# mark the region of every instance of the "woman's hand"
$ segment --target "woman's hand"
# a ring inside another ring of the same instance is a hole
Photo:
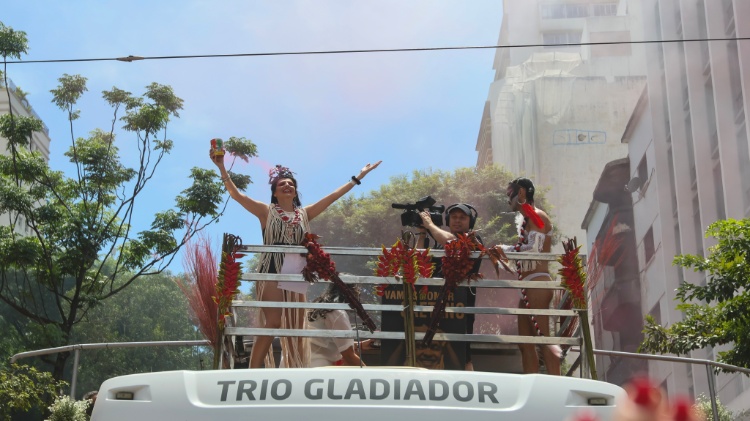
[[[215,165],[221,170],[225,169],[224,168],[224,156],[216,156],[213,149],[210,149],[210,153],[209,154],[210,158]]]
[[[360,173],[356,178],[359,180],[361,180],[371,171],[379,166],[382,161],[382,159],[374,164],[369,163],[363,167]]]

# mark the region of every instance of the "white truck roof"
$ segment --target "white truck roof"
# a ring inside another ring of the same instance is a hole
[[[386,421],[427,419],[431,421],[532,420],[561,420],[583,409],[595,412],[602,419],[610,418],[617,398],[625,393],[620,387],[608,383],[571,377],[397,368],[327,368],[306,369],[232,370],[204,371],[178,371],[128,375],[107,380],[101,386],[92,417],[93,421],[135,420],[139,421],[160,420],[291,420],[362,421],[371,420]]]

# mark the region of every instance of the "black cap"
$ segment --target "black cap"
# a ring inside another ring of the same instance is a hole
[[[446,213],[446,214],[450,214],[453,210],[458,209],[459,209],[467,215],[472,217],[472,214],[470,210],[466,205],[462,204],[455,204],[447,208]]]

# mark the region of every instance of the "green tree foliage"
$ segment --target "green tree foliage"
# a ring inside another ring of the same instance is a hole
[[[8,140],[7,155],[0,155],[0,215],[4,215],[0,232],[0,301],[29,321],[23,336],[27,349],[71,344],[73,327],[86,317],[98,304],[122,291],[137,279],[161,273],[190,238],[220,216],[224,188],[215,171],[196,168],[191,169],[192,185],[176,197],[174,206],[156,214],[149,228],[137,233],[131,223],[142,194],[148,183],[157,177],[159,166],[172,150],[174,142],[166,136],[168,124],[179,115],[183,102],[169,86],[151,83],[140,97],[115,87],[103,93],[103,99],[114,109],[108,131],[94,128],[87,137],[77,137],[75,124],[81,112],[75,105],[86,91],[86,78],[76,75],[62,75],[58,88],[52,90],[54,103],[66,113],[69,121],[71,145],[65,155],[70,161],[72,176],[50,169],[40,154],[29,150],[31,134],[42,130],[42,123],[38,119],[7,114],[0,116],[0,135]],[[25,34],[0,24],[0,54],[5,58],[19,58],[27,49]],[[242,159],[255,156],[255,144],[240,137],[226,149]],[[69,353],[60,353],[52,360],[54,377],[61,380]],[[123,162],[119,153],[120,146],[136,152],[134,162]],[[15,225],[30,234],[23,236],[14,230]]]
[[[76,326],[73,332],[73,342],[80,343],[127,342],[182,340],[193,340],[202,339],[191,320],[187,301],[170,274],[164,273],[153,277],[136,280],[124,291],[91,310],[83,321]],[[203,357],[210,365],[211,357],[192,347],[142,347],[136,348],[85,350],[81,352],[77,385],[76,390],[82,395],[90,390],[97,390],[103,381],[112,377],[134,373],[173,370],[200,369],[200,361]]]
[[[86,410],[91,403],[88,401],[76,401],[67,396],[59,396],[52,405],[48,408],[50,412],[50,417],[45,421],[88,421]]]
[[[24,365],[13,364],[7,367],[0,368],[0,420],[9,421],[17,415],[27,412],[33,408],[43,406],[46,398],[57,394],[59,390],[64,386],[65,382],[56,382],[48,372],[41,372],[32,367]]]
[[[750,369],[750,314],[747,310],[750,306],[750,219],[736,220],[730,219],[715,222],[709,226],[705,236],[715,238],[717,244],[709,249],[709,255],[705,257],[694,255],[680,255],[675,257],[674,264],[706,274],[707,282],[704,286],[687,283],[682,284],[677,291],[677,299],[682,302],[676,308],[685,314],[683,320],[667,327],[658,325],[652,317],[646,316],[645,337],[640,349],[647,352],[683,354],[710,346],[732,345],[730,350],[718,352],[718,361]]]
[[[748,410],[741,411],[736,413],[730,410],[720,402],[718,398],[716,400],[718,416],[719,416],[718,421],[745,421],[750,420],[750,411]],[[710,398],[704,395],[699,395],[696,399],[695,405],[703,415],[705,420],[709,421],[713,421],[713,412]]]

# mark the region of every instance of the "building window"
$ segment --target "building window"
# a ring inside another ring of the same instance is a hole
[[[648,170],[647,157],[645,153],[639,164],[637,170],[637,175],[640,181],[641,188],[647,185],[648,179]],[[642,191],[640,192],[643,194],[646,192]]]
[[[588,4],[540,4],[540,14],[542,19],[554,19],[577,18],[588,17]]]
[[[592,11],[593,16],[615,16],[617,13],[617,3],[610,3],[606,4],[596,4],[592,5]]]
[[[723,182],[722,177],[722,170],[721,161],[717,160],[716,159],[715,164],[713,171],[715,197],[717,210],[717,218],[721,220],[726,218],[726,214],[724,202]]]
[[[696,0],[696,4],[695,8],[697,12],[698,30],[698,37],[702,39],[708,38],[706,17],[705,10],[705,4],[704,0]],[[709,61],[709,42],[702,42],[698,44],[700,44],[702,63],[705,68]]]
[[[739,127],[737,134],[738,150],[738,156],[740,163],[740,173],[741,187],[744,191],[743,195],[744,199],[745,212],[746,216],[750,217],[750,144],[748,143],[747,128],[746,122]]]
[[[693,195],[693,199],[692,203],[693,207],[693,220],[694,232],[696,243],[696,254],[700,256],[704,255],[703,243],[704,235],[704,231],[701,222],[700,204],[699,197],[696,190]]]
[[[645,264],[649,263],[653,257],[655,253],[655,247],[653,231],[653,225],[646,233],[644,237],[643,241],[645,256]]]
[[[580,44],[581,40],[582,33],[577,31],[573,32],[561,32],[543,33],[543,43],[546,46],[556,46],[562,44]]]

